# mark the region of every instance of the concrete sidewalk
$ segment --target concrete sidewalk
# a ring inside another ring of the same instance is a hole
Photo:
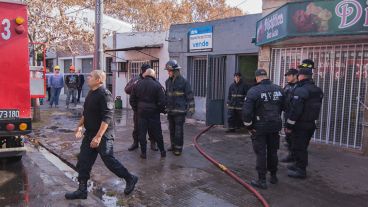
[[[124,206],[252,206],[261,206],[257,199],[245,189],[215,167],[201,156],[192,145],[192,138],[207,126],[194,122],[185,124],[185,143],[184,154],[180,157],[176,157],[169,153],[166,159],[161,159],[158,152],[148,151],[148,160],[140,160],[138,151],[130,152],[126,149],[131,145],[132,119],[132,111],[128,110],[116,111],[115,119],[117,136],[114,147],[116,156],[127,168],[140,177],[137,191],[130,196],[124,196],[123,191],[125,183],[109,172],[99,157],[92,171],[92,178],[97,184],[99,190],[95,191],[102,198],[107,195],[116,197],[116,204]],[[330,206],[365,206],[367,202],[368,190],[368,164],[368,158],[348,153],[337,152],[328,147],[313,145],[311,149],[309,176],[308,180],[292,180],[286,176],[286,166],[280,164],[280,183],[275,186],[270,186],[269,190],[261,192],[272,206]],[[80,140],[75,140],[73,131],[81,114],[81,109],[49,109],[43,106],[42,111],[43,122],[35,125],[34,137],[65,159],[75,164],[79,150]],[[255,159],[249,136],[244,133],[228,135],[222,127],[216,127],[204,135],[200,142],[203,147],[217,159],[237,173],[244,179],[248,180],[256,175],[254,168]],[[165,116],[161,118],[166,147],[169,143],[168,128]],[[286,153],[281,149],[280,154]]]

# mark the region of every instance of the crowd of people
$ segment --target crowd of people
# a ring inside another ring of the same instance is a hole
[[[315,121],[318,119],[322,103],[323,93],[321,89],[315,85],[312,79],[314,64],[313,60],[305,59],[297,69],[289,69],[286,74],[288,83],[284,89],[271,82],[266,71],[262,69],[256,70],[255,75],[256,83],[253,87],[243,83],[240,73],[235,73],[234,82],[230,87],[227,105],[229,112],[229,128],[226,132],[232,132],[245,126],[251,135],[253,147],[256,157],[256,169],[258,173],[258,179],[251,181],[252,186],[267,189],[266,174],[270,172],[270,184],[278,183],[277,171],[278,167],[278,151],[280,143],[280,131],[284,127],[289,154],[280,161],[291,163],[288,167],[288,177],[304,179],[307,175],[306,168],[308,164],[308,153],[307,149],[316,127]],[[140,75],[129,82],[125,88],[126,93],[130,95],[130,104],[134,112],[133,144],[129,148],[129,152],[140,148],[142,160],[147,158],[147,133],[151,141],[151,149],[156,151],[160,150],[162,158],[166,157],[166,153],[161,126],[160,113],[167,114],[170,134],[170,151],[177,156],[182,155],[184,140],[184,123],[187,115],[191,115],[195,112],[194,97],[189,82],[180,73],[181,68],[175,60],[171,60],[165,65],[169,75],[164,87],[157,81],[155,71],[147,64],[142,65]],[[138,181],[138,177],[130,173],[113,155],[114,126],[113,122],[114,102],[110,91],[105,89],[106,73],[95,69],[88,77],[87,82],[90,89],[85,101],[83,115],[76,130],[76,138],[83,138],[77,164],[79,185],[78,189],[65,195],[66,199],[87,199],[87,182],[90,177],[90,171],[99,153],[106,167],[116,175],[126,181],[125,194],[130,194]],[[78,86],[72,84],[70,88],[74,89]],[[58,83],[58,78],[52,80]]]

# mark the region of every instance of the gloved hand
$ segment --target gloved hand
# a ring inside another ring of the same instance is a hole
[[[188,115],[189,117],[193,116],[194,112],[195,114],[195,109],[193,108],[189,108],[188,111]]]

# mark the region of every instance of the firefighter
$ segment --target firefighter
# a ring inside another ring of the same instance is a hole
[[[322,104],[323,94],[322,90],[314,84],[312,78],[314,66],[314,62],[310,59],[302,60],[302,63],[299,67],[299,74],[298,79],[299,81],[296,88],[295,88],[291,104],[287,121],[286,120],[285,132],[291,136],[291,141],[292,145],[291,147],[293,155],[295,158],[296,163],[288,166],[288,177],[304,179],[307,175],[306,168],[308,164],[308,150],[309,143],[315,131],[316,127],[315,121],[318,120]]]
[[[134,190],[135,186],[139,178],[133,175],[115,158],[113,153],[114,129],[113,117],[114,111],[114,102],[111,94],[103,85],[106,80],[106,74],[100,70],[95,70],[90,73],[87,81],[90,88],[90,90],[86,98],[84,105],[83,115],[76,129],[76,138],[82,138],[83,125],[85,129],[84,136],[80,149],[80,153],[78,157],[77,167],[78,175],[79,187],[76,191],[67,193],[65,195],[66,199],[87,199],[87,182],[90,178],[90,172],[98,154],[99,154],[106,167],[116,175],[126,181],[126,185],[124,193],[128,195]]]
[[[168,72],[169,77],[165,83],[166,87],[167,107],[171,146],[168,150],[173,152],[175,156],[180,156],[182,152],[183,148],[183,133],[186,114],[190,116],[194,114],[195,110],[194,98],[191,87],[189,83],[180,73],[181,68],[178,64],[176,60],[169,60],[166,65],[166,69]]]
[[[280,140],[279,136],[279,132],[282,128],[281,111],[282,113],[284,97],[282,88],[272,83],[269,79],[266,71],[262,69],[259,69],[255,71],[257,85],[252,87],[248,92],[243,107],[243,116],[244,124],[252,135],[252,142],[254,151],[256,155],[256,169],[258,173],[258,180],[253,180],[250,184],[257,188],[267,189],[266,175],[268,170],[271,174],[270,183],[275,184],[278,182],[277,174],[278,159],[277,152],[279,148],[279,144]]]
[[[235,73],[234,76],[234,81],[229,88],[228,99],[227,103],[228,111],[228,123],[229,127],[228,128],[227,133],[235,132],[236,129],[240,129],[243,125],[242,118],[242,108],[244,101],[244,99],[246,95],[248,90],[248,86],[243,82],[241,73]]]
[[[66,107],[69,108],[70,98],[72,98],[72,104],[73,102],[76,107],[77,103],[77,97],[79,82],[79,75],[75,73],[75,68],[72,64],[69,69],[70,73],[69,75],[66,75],[65,80],[65,84],[67,87],[67,94],[66,103]]]
[[[147,143],[146,138],[147,130],[155,138],[161,153],[161,157],[166,157],[166,152],[164,148],[164,144],[161,126],[160,115],[161,111],[164,114],[166,105],[166,99],[165,94],[163,88],[159,82],[155,80],[156,75],[154,69],[147,69],[143,75],[144,79],[140,80],[133,89],[130,99],[130,103],[134,111],[136,111],[138,118],[138,136],[140,144],[141,150],[141,158],[146,160],[146,147]]]
[[[131,79],[127,84],[125,88],[125,92],[130,96],[133,90],[133,89],[138,82],[143,79],[143,74],[146,70],[151,68],[152,67],[148,64],[143,64],[141,67],[141,73],[136,77]],[[138,132],[138,119],[137,112],[133,110],[133,116],[134,126],[132,134],[133,139],[133,143],[128,149],[129,151],[133,151],[137,149],[138,149],[139,145]],[[154,136],[152,135],[150,131],[148,131],[149,139],[151,144],[150,146],[152,151],[158,151],[155,140]]]
[[[287,82],[286,86],[284,87],[285,101],[284,105],[285,107],[284,112],[284,116],[285,126],[287,118],[289,117],[291,101],[293,97],[293,93],[297,85],[298,77],[298,71],[299,70],[291,68],[293,69],[289,69],[285,75]],[[294,162],[294,158],[291,149],[291,139],[290,134],[285,134],[285,140],[287,144],[288,155],[280,160],[280,162],[288,163],[293,162]]]

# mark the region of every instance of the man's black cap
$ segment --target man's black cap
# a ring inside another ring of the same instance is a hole
[[[152,67],[148,64],[144,64],[141,66],[141,70],[143,74],[146,70],[151,68]]]
[[[314,61],[310,59],[307,59],[303,60],[301,65],[298,66],[298,68],[308,68],[313,69],[315,68]]]
[[[256,77],[259,76],[267,76],[267,74],[266,70],[262,69],[259,69],[255,71],[255,75]]]
[[[290,69],[286,72],[285,76],[292,75],[298,75],[298,73],[299,73],[297,69],[292,68]]]
[[[242,77],[241,73],[240,72],[236,72],[235,74],[234,72],[234,78],[235,76]]]

